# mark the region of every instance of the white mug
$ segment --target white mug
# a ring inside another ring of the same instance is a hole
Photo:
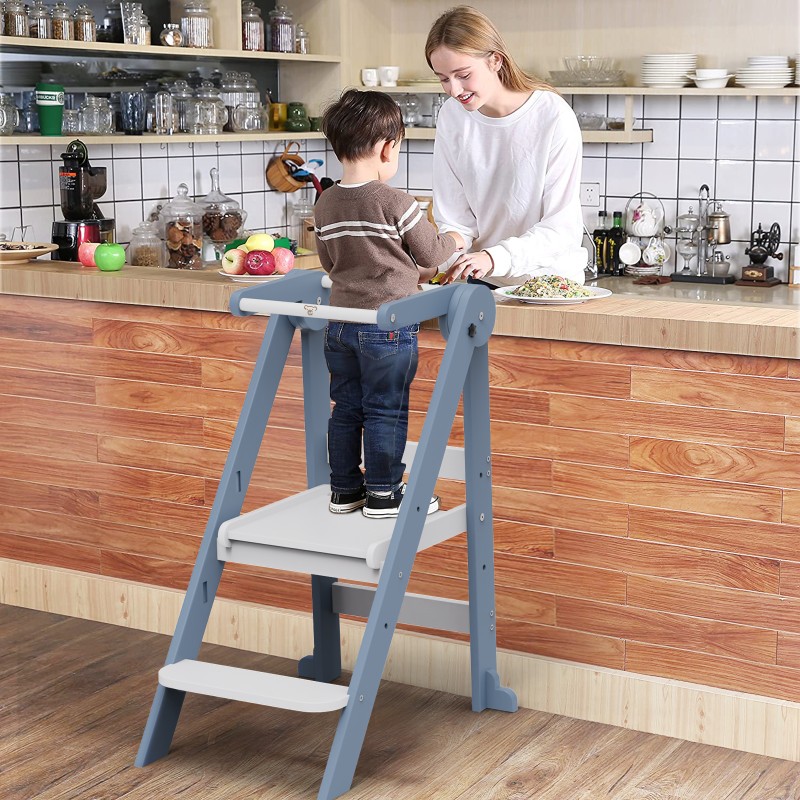
[[[379,80],[381,86],[389,87],[393,87],[397,85],[397,81],[399,74],[399,66],[380,66],[378,69]]]
[[[375,68],[365,68],[361,70],[361,80],[363,85],[367,87],[373,87],[378,85],[378,70]]]
[[[639,246],[629,238],[619,249],[619,257],[621,262],[629,266],[632,266],[639,263],[642,255],[642,252]]]

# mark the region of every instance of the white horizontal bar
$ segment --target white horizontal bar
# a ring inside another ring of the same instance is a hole
[[[295,317],[309,317],[325,319],[336,321],[351,322],[366,324],[377,324],[377,310],[371,310],[302,303],[251,298],[242,298],[239,303],[240,310],[261,315],[283,315]]]

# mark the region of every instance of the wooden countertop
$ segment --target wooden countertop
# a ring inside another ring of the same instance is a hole
[[[629,278],[602,279],[601,285],[614,291],[613,297],[588,303],[559,307],[540,306],[511,302],[499,303],[495,333],[501,335],[748,355],[800,358],[800,289],[783,285],[769,289],[675,283],[658,286],[635,286]],[[184,271],[127,266],[118,273],[105,273],[72,263],[42,259],[20,265],[0,265],[0,294],[73,299],[227,312],[231,293],[248,285],[220,275],[214,268],[201,271]],[[297,261],[301,268],[318,268],[317,257],[307,256]]]

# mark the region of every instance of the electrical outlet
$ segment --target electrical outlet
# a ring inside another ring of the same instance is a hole
[[[580,200],[581,206],[588,207],[600,207],[600,183],[580,183]]]

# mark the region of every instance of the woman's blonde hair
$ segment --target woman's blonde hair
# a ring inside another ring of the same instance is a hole
[[[519,92],[526,92],[539,89],[553,91],[553,87],[521,69],[511,55],[501,35],[489,18],[476,9],[469,6],[458,6],[443,13],[434,23],[429,32],[425,47],[425,54],[427,62],[432,69],[431,54],[440,46],[476,58],[487,58],[493,54],[501,56],[502,62],[498,75],[501,82],[508,90]]]

